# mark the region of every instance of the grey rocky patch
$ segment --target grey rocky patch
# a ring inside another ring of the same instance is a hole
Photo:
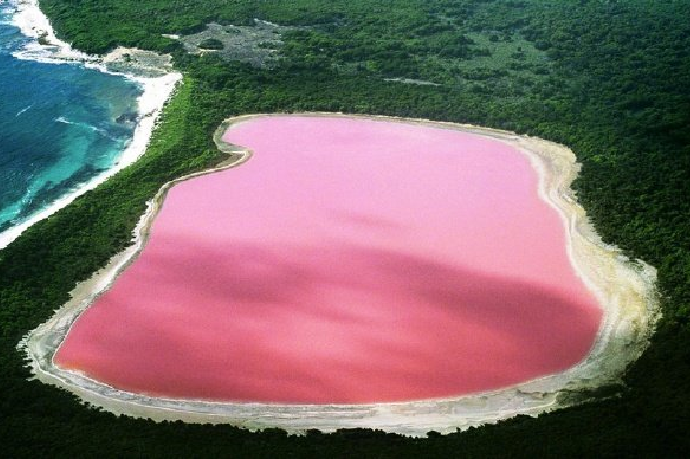
[[[119,48],[103,57],[103,63],[108,71],[113,72],[124,73],[140,77],[154,78],[166,75],[172,69],[171,56],[166,54],[159,54],[151,51],[147,51],[130,48]]]
[[[279,48],[283,45],[281,34],[285,32],[306,29],[301,27],[280,26],[271,22],[254,19],[254,25],[249,26],[222,25],[215,23],[210,23],[204,31],[195,34],[179,36],[179,38],[187,52],[196,54],[211,53],[216,53],[227,60],[234,60],[250,64],[257,67],[270,67],[277,61]],[[222,50],[210,50],[199,47],[203,42],[210,39],[218,40],[224,45]]]
[[[428,81],[416,79],[408,78],[384,78],[385,81],[394,82],[405,84],[409,84],[425,86],[441,86],[440,84]]]

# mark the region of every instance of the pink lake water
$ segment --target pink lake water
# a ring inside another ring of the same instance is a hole
[[[62,368],[81,370],[93,378],[132,392],[196,399],[317,404],[383,402],[455,396],[504,387],[566,369],[583,360],[593,343],[603,312],[575,273],[567,257],[564,225],[556,212],[538,197],[538,176],[524,155],[505,143],[465,132],[396,122],[333,117],[276,116],[250,119],[227,130],[224,140],[253,150],[251,160],[236,168],[182,182],[170,190],[142,254],[76,322],[54,358]]]

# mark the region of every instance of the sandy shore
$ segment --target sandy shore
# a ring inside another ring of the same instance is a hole
[[[48,321],[29,333],[19,345],[28,355],[28,364],[37,379],[73,392],[84,401],[114,413],[159,420],[179,420],[203,423],[227,423],[249,428],[280,427],[292,432],[313,428],[331,432],[339,428],[367,427],[421,437],[431,430],[444,433],[505,419],[520,414],[534,415],[577,403],[578,398],[571,395],[578,390],[591,389],[618,381],[628,364],[638,358],[647,345],[659,312],[655,288],[655,270],[641,261],[629,261],[614,247],[602,243],[569,186],[580,170],[574,154],[566,147],[536,138],[515,135],[514,133],[459,124],[370,116],[370,119],[422,124],[447,129],[456,129],[505,142],[527,155],[538,173],[540,197],[558,212],[566,229],[567,250],[575,270],[595,296],[605,312],[597,338],[588,356],[576,366],[566,371],[496,391],[453,398],[358,405],[290,405],[251,403],[228,403],[158,398],[124,392],[93,380],[80,373],[62,370],[53,364],[53,356],[74,321],[138,254],[146,243],[149,228],[168,190],[178,182],[201,174],[193,174],[165,184],[149,204],[135,231],[134,244],[113,258],[109,264],[71,291],[72,299]],[[218,129],[214,138],[219,148],[233,156],[226,163],[205,173],[239,165],[250,157],[251,153],[223,142],[221,138],[228,126],[252,118],[247,116],[228,119]],[[312,113],[309,116],[347,116],[338,114]]]
[[[53,30],[46,16],[40,11],[37,0],[19,0],[16,4],[16,12],[13,17],[13,24],[19,28],[23,34],[35,40],[22,49],[14,53],[15,58],[35,60],[43,63],[58,64],[79,64],[105,72],[122,76],[138,83],[143,91],[137,100],[137,123],[132,139],[117,160],[114,166],[32,216],[24,222],[0,233],[0,250],[8,245],[29,227],[65,207],[77,198],[100,184],[121,170],[135,162],[145,151],[158,118],[166,101],[170,98],[177,84],[182,78],[181,74],[171,70],[169,56],[159,56],[151,52],[120,48],[104,56],[88,55],[75,50],[68,44],[56,38]],[[47,44],[39,44],[39,38]],[[126,60],[125,54],[130,55]]]

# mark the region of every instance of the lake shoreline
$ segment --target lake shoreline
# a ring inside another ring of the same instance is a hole
[[[641,262],[631,263],[613,247],[603,244],[588,221],[583,209],[577,204],[570,185],[579,171],[574,154],[566,147],[531,137],[518,136],[510,132],[427,120],[364,116],[358,118],[419,124],[447,129],[456,129],[493,138],[510,145],[527,155],[538,173],[540,197],[556,209],[563,220],[571,263],[604,310],[604,318],[592,350],[581,363],[564,372],[494,391],[460,397],[406,402],[353,405],[289,405],[250,403],[232,403],[166,399],[128,393],[94,381],[77,372],[61,370],[53,364],[52,358],[73,322],[138,254],[146,243],[149,228],[169,189],[180,181],[242,164],[252,153],[223,142],[221,138],[228,126],[260,115],[251,115],[224,120],[213,138],[220,150],[235,158],[206,171],[185,176],[165,184],[149,204],[135,231],[135,243],[113,258],[108,265],[71,291],[72,299],[48,321],[30,333],[20,344],[28,353],[33,374],[41,381],[71,390],[84,401],[115,413],[160,420],[180,420],[204,423],[227,423],[250,428],[280,427],[297,433],[312,427],[327,431],[350,427],[371,427],[409,435],[422,436],[431,429],[444,433],[492,422],[519,414],[533,415],[574,404],[562,396],[577,390],[591,389],[618,381],[628,364],[636,359],[644,349],[659,313],[654,285],[655,270]],[[301,116],[351,116],[331,113],[306,113]]]

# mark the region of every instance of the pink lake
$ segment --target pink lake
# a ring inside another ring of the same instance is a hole
[[[585,358],[596,336],[603,312],[572,268],[567,255],[564,225],[556,212],[538,197],[538,176],[525,155],[499,141],[461,131],[396,122],[336,117],[275,116],[255,118],[237,124],[225,133],[224,140],[253,150],[251,159],[239,167],[187,181],[172,188],[152,227],[151,237],[141,255],[77,321],[54,358],[59,367],[83,371],[95,379],[132,392],[192,399],[319,404],[342,404],[397,401],[456,396],[504,387],[569,368]]]

